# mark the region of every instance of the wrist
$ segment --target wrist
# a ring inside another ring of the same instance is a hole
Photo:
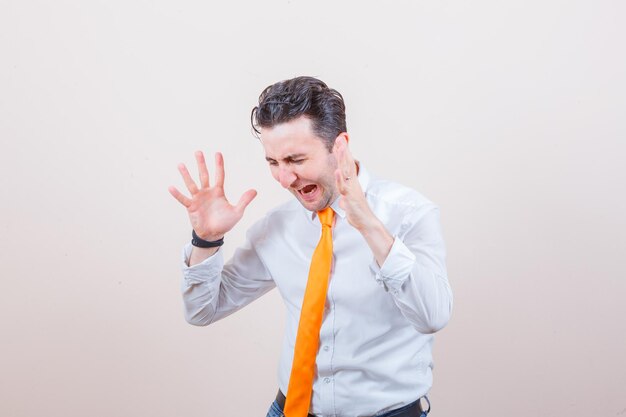
[[[192,228],[192,240],[191,242],[193,246],[200,248],[215,248],[224,245],[224,236],[199,236]]]
[[[393,245],[395,238],[387,230],[383,223],[377,219],[377,221],[368,228],[360,231],[363,237],[372,251],[378,265],[382,267]]]
[[[382,230],[386,230],[383,224],[376,216],[372,213],[360,223],[357,229],[363,236],[369,236],[379,234]]]
[[[188,266],[190,267],[200,263],[204,261],[210,257],[216,254],[220,249],[220,247],[207,248],[203,248],[197,247],[192,245],[192,247],[188,262]]]

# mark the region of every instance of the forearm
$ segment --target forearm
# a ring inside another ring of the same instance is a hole
[[[231,260],[224,265],[222,252],[214,248],[201,249],[187,244],[183,251],[182,270],[183,274],[182,285],[182,292],[186,319],[191,324],[203,326],[210,324],[238,310],[276,286],[249,239],[256,240],[256,236],[264,230],[263,225],[254,227],[249,231],[247,242],[242,246],[236,249]],[[190,265],[195,261],[199,261],[202,257],[206,257],[203,261]],[[206,253],[213,251],[213,255]]]
[[[391,295],[404,316],[422,333],[433,333],[444,327],[450,319],[453,302],[452,292],[448,280],[445,262],[446,252],[440,226],[438,210],[434,205],[424,210],[413,211],[405,221],[407,228],[396,237],[384,263],[380,266],[372,264],[372,268],[376,274],[376,279]]]
[[[181,287],[186,321],[191,324],[200,326],[210,324],[214,317],[219,300],[218,301],[221,283],[221,272],[223,268],[223,260],[220,252],[216,253],[218,248],[213,248],[205,249],[193,247],[191,244],[187,244],[183,250],[182,269],[183,273]],[[202,252],[213,251],[213,257],[208,256],[204,261],[201,260]]]
[[[445,276],[440,276],[435,270],[424,265],[420,265],[414,254],[410,252],[402,242],[395,239],[380,220],[372,214],[370,218],[359,230],[366,241],[371,250],[377,265],[378,273],[376,279],[383,284],[385,290],[390,291],[403,315],[421,332],[426,334],[435,332],[445,326],[449,320],[452,303],[451,291]]]
[[[450,319],[453,302],[452,293],[446,276],[435,268],[421,263],[414,258],[410,260],[411,254],[401,249],[389,257],[389,261],[395,265],[385,264],[375,277],[393,297],[396,304],[402,313],[413,325],[420,332],[426,334],[433,333],[443,328]],[[403,246],[402,242],[397,242],[395,251]]]
[[[211,248],[200,248],[194,246],[190,255],[189,260],[188,266],[193,266],[202,262],[215,254],[219,249],[219,247]]]
[[[359,231],[365,239],[373,254],[379,267],[383,265],[394,243],[394,238],[387,230],[382,222],[372,214],[372,215],[366,226],[362,227]]]

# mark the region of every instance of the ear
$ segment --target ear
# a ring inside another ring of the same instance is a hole
[[[333,152],[334,154],[340,144],[345,144],[346,149],[348,147],[349,137],[349,136],[347,132],[341,132],[336,138],[334,142],[333,148]]]

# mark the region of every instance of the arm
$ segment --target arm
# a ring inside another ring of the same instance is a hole
[[[340,136],[336,141],[333,151],[336,155],[338,168],[335,173],[337,188],[341,196],[340,205],[346,212],[347,219],[362,235],[370,248],[375,260],[371,266],[377,280],[385,290],[390,292],[402,314],[422,333],[433,333],[444,327],[449,320],[452,306],[452,293],[448,283],[445,262],[445,247],[441,232],[438,208],[431,204],[420,207],[411,208],[404,216],[401,236],[393,237],[372,211],[356,178],[358,168],[347,147],[347,137]]]
[[[392,295],[396,304],[402,313],[420,333],[433,333],[443,328],[449,321],[453,304],[452,292],[448,281],[445,262],[446,252],[439,220],[439,209],[431,204],[417,210],[412,210],[404,216],[402,231],[396,237],[385,261],[380,268],[377,262],[372,262],[371,268],[381,286]]]
[[[254,244],[263,229],[262,222],[251,228],[247,235],[246,243],[236,250],[231,260],[224,265],[221,250],[202,262],[191,266],[187,266],[187,260],[192,254],[192,248],[190,244],[186,245],[183,252],[183,276],[181,287],[183,297],[185,317],[188,323],[199,326],[208,325],[235,312],[272,289],[275,285],[255,249]]]
[[[173,197],[186,208],[192,227],[200,238],[211,241],[220,239],[240,220],[246,207],[256,195],[256,190],[247,190],[236,205],[231,205],[225,197],[224,188],[224,162],[221,153],[215,154],[216,170],[215,182],[212,187],[209,182],[209,175],[203,153],[198,150],[195,154],[199,172],[200,188],[196,185],[184,164],[179,164],[178,169],[191,196],[187,197],[173,186],[168,189]],[[185,304],[187,320],[192,324],[205,325],[215,320],[220,304],[225,305],[227,314],[248,303],[261,294],[253,298],[245,297],[232,297],[232,303],[223,303],[224,298],[229,296],[223,288],[240,288],[236,282],[229,287],[229,280],[221,277],[228,271],[222,271],[223,262],[219,248],[198,248],[187,245],[184,255],[183,277],[183,297]],[[255,266],[253,261],[250,266]]]

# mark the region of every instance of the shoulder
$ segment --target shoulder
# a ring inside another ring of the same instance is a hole
[[[420,192],[412,188],[394,181],[379,178],[371,176],[365,191],[366,197],[371,208],[375,214],[393,233],[402,234],[408,230],[413,228],[425,221],[428,222],[433,221],[438,222],[439,214],[439,207]]]
[[[301,218],[303,208],[296,199],[292,199],[275,207],[267,212],[264,217],[268,223],[273,225],[287,222],[292,221],[296,218]]]
[[[440,224],[440,214],[439,207],[420,192],[410,187],[397,182],[377,177],[364,170],[365,174],[361,181],[369,205],[375,215],[385,226],[392,235],[405,239],[422,239],[431,232],[439,236]],[[412,233],[411,237],[407,236]]]
[[[291,222],[303,215],[301,205],[295,200],[291,200],[283,203],[278,206],[271,209],[262,217],[253,224],[248,230],[248,236],[250,239],[258,242],[269,238],[274,233],[281,233],[282,230],[288,229],[290,222]]]
[[[412,211],[435,206],[433,202],[418,191],[405,185],[392,181],[371,176],[368,186],[365,192],[368,199],[373,202],[390,206],[396,206],[398,210],[408,210]]]

